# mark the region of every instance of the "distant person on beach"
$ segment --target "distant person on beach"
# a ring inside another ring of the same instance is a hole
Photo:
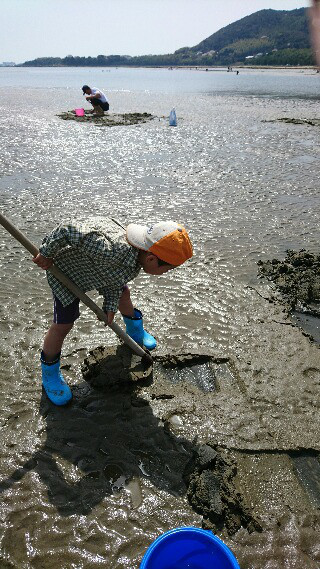
[[[86,95],[86,100],[92,104],[93,108],[93,113],[99,115],[103,115],[105,111],[109,111],[109,103],[105,94],[100,90],[96,88],[91,88],[87,85],[83,85],[82,90],[84,95]]]
[[[173,221],[161,222],[149,225],[129,224],[126,229],[111,219],[99,217],[90,219],[84,223],[73,222],[60,225],[45,238],[39,249],[39,254],[32,260],[40,267],[45,270],[49,269],[54,262],[70,279],[84,291],[96,290],[104,297],[103,308],[108,317],[108,324],[112,323],[115,313],[119,309],[126,325],[126,333],[139,344],[150,350],[156,348],[156,339],[144,330],[141,311],[133,307],[127,283],[137,276],[141,269],[149,275],[161,275],[181,265],[193,255],[192,246],[188,233],[182,226]],[[42,383],[48,397],[55,405],[65,405],[72,398],[72,394],[60,371],[60,355],[64,340],[72,328],[76,319],[80,316],[78,299],[48,271],[47,278],[53,294],[54,304],[53,322],[45,337],[41,355]]]

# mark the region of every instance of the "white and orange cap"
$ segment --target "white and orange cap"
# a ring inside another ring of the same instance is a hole
[[[166,263],[177,266],[182,264],[188,259],[192,257],[193,253],[192,245],[188,234],[184,227],[177,223],[172,221],[161,222],[144,226],[132,223],[127,226],[127,239],[129,244],[141,250],[148,251],[152,253]]]

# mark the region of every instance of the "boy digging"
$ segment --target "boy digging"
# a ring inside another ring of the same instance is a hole
[[[142,313],[132,305],[129,288],[126,283],[136,277],[142,268],[149,275],[161,275],[180,265],[193,256],[192,245],[187,232],[182,226],[173,221],[161,222],[146,226],[135,224],[129,224],[126,230],[120,228],[114,221],[103,218],[93,218],[84,223],[61,224],[45,238],[39,249],[40,253],[32,260],[45,271],[54,263],[76,284],[84,291],[96,290],[104,297],[103,308],[108,317],[108,323],[111,324],[117,309],[122,314],[126,327],[126,333],[139,344],[150,350],[156,348],[156,340],[143,329]],[[80,315],[78,299],[48,271],[47,278],[54,296],[54,313],[53,322],[45,337],[41,355],[42,383],[48,397],[55,405],[65,405],[72,397],[72,393],[60,370],[60,355],[64,340],[72,328],[75,321]]]

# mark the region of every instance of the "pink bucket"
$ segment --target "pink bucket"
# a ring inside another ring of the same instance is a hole
[[[76,116],[83,116],[85,115],[84,110],[83,108],[77,108],[79,109],[75,109],[75,112]]]

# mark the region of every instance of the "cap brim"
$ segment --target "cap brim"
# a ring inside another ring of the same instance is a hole
[[[127,227],[127,240],[129,244],[139,249],[147,251],[148,249],[145,238],[146,234],[146,227],[138,224],[129,224]]]

